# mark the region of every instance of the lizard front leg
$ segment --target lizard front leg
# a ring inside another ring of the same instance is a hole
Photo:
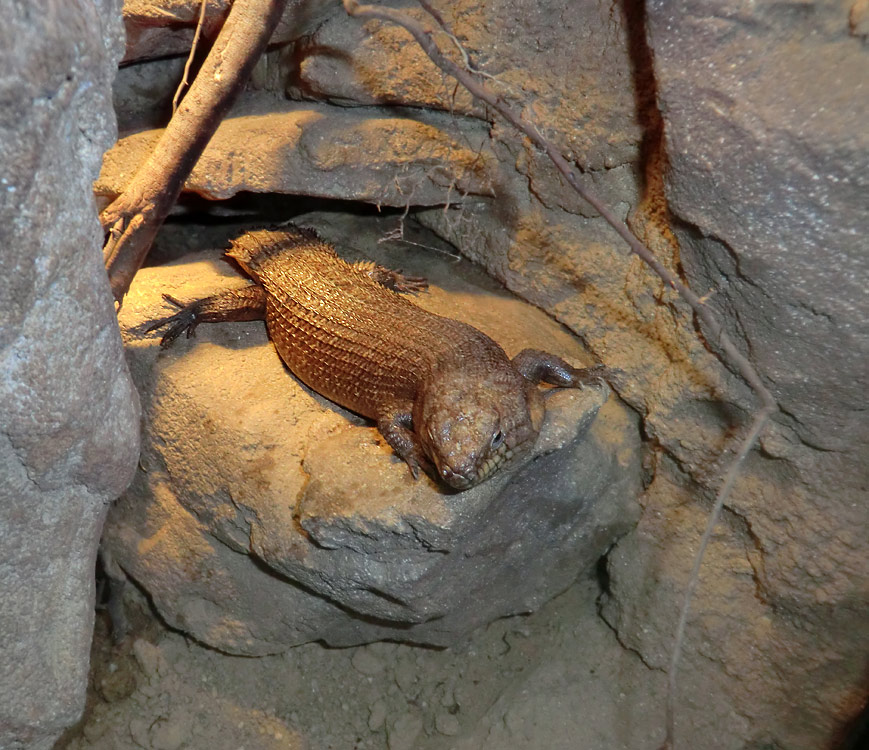
[[[366,273],[371,280],[391,290],[402,293],[417,293],[428,288],[428,281],[423,277],[408,275],[400,271],[390,269],[370,261],[360,261],[353,264],[355,268]]]
[[[395,408],[384,412],[377,419],[378,430],[399,457],[406,462],[414,479],[418,479],[420,467],[426,468],[430,467],[431,463],[425,454],[422,444],[413,430],[412,416],[409,408],[405,409]]]
[[[592,385],[603,381],[607,368],[603,365],[597,365],[587,368],[575,368],[558,356],[543,351],[532,349],[524,349],[512,359],[512,363],[523,376],[534,383],[544,383],[561,387],[579,387],[585,385]]]

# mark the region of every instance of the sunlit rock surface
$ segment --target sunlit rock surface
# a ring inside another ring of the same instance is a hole
[[[244,98],[219,127],[185,184],[185,190],[212,199],[225,199],[240,192],[279,193],[356,200],[386,206],[437,205],[465,194],[493,194],[493,157],[488,148],[487,127],[473,120],[458,124],[445,114],[419,112],[409,116],[378,108],[341,109],[320,104],[302,104],[283,101],[265,93]],[[110,198],[118,195],[152,151],[163,131],[149,130],[123,137],[107,155],[95,189],[98,195]]]

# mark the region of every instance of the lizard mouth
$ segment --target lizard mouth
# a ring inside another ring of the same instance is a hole
[[[522,445],[516,448],[510,448],[503,442],[497,450],[487,456],[484,460],[468,470],[461,472],[457,471],[446,465],[438,465],[438,472],[443,481],[456,489],[464,490],[482,482],[496,472],[500,467],[509,462],[516,455],[521,452]]]

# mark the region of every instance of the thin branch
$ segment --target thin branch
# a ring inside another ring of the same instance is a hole
[[[195,56],[205,18],[207,5],[207,0],[201,0],[200,7],[200,13],[191,47],[191,49],[185,64],[181,80],[173,98],[172,107],[173,116],[176,111],[183,92],[188,85],[190,69]]]
[[[288,0],[234,0],[224,24],[202,67],[166,128],[152,154],[118,198],[102,212],[100,219],[107,236],[104,258],[114,297],[120,303],[136,273],[144,260],[156,234],[178,197],[185,181],[226,113],[243,87],[266,46]]]
[[[546,154],[571,187],[600,214],[628,245],[659,277],[682,297],[706,327],[707,340],[716,341],[722,354],[715,353],[723,363],[733,368],[754,391],[760,402],[751,427],[741,442],[737,454],[726,473],[697,553],[679,620],[668,677],[667,733],[663,749],[672,749],[674,740],[674,711],[677,667],[682,647],[691,598],[696,587],[703,559],[711,534],[743,463],[771,416],[778,408],[774,398],[750,362],[735,345],[704,301],[662,264],[655,256],[605,204],[583,186],[576,171],[553,144],[543,137],[535,125],[527,120],[477,77],[479,73],[468,67],[463,68],[445,56],[435,41],[432,30],[406,14],[390,8],[371,5],[361,5],[355,0],[343,0],[346,12],[353,17],[378,19],[400,25],[410,33],[436,66],[459,81],[471,94],[491,107]],[[454,43],[461,47],[456,37],[447,30],[440,14],[432,9],[429,2],[419,1],[445,31]],[[462,52],[462,60],[469,60],[466,52]]]
[[[496,77],[480,69],[474,65],[467,50],[458,38],[453,32],[441,13],[427,0],[418,0],[419,4],[435,19],[443,32],[451,41],[461,56],[466,70],[474,74],[491,80],[508,89],[513,93],[516,93],[514,89]]]
[[[665,740],[658,750],[673,750],[675,746],[675,702],[677,673],[691,601],[699,581],[699,576],[704,556],[713,532],[742,464],[766,425],[776,406],[763,406],[756,412],[750,430],[740,445],[738,453],[730,465],[718,493],[699,545],[686,589],[674,640],[674,645],[668,670],[667,706],[665,719],[666,729]]]

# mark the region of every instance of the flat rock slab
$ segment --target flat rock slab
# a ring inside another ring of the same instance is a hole
[[[231,5],[231,0],[123,0],[123,17],[126,36],[126,50],[122,63],[130,63],[136,61],[163,58],[174,55],[187,55],[191,47],[203,4],[205,13],[201,33],[206,46],[219,32]],[[290,0],[271,38],[270,45],[279,44],[311,32],[319,26],[332,10],[327,3],[310,2],[306,0]]]
[[[639,442],[635,421],[603,387],[548,393],[547,419],[531,461],[466,492],[450,492],[426,476],[416,482],[370,423],[313,393],[287,371],[271,345],[261,322],[201,326],[195,339],[182,339],[169,351],[137,333],[144,322],[167,313],[161,292],[187,300],[246,283],[215,250],[140,272],[119,316],[132,370],[142,392],[145,423],[141,469],[131,489],[111,513],[105,540],[116,561],[147,590],[166,621],[208,644],[235,654],[264,654],[314,639],[345,646],[384,638],[446,646],[501,615],[531,611],[562,590],[636,522],[640,487]],[[470,322],[498,340],[511,356],[528,345],[546,349],[580,364],[589,362],[578,341],[542,312],[507,294],[473,267],[431,252],[378,245],[371,221],[336,227],[321,216],[307,220],[342,249],[342,235],[375,260],[429,277],[433,288],[415,299],[422,307]]]
[[[438,205],[457,200],[463,194],[491,195],[495,167],[488,145],[488,126],[475,120],[454,118],[441,113],[396,114],[396,110],[368,107],[348,109],[313,103],[292,103],[264,93],[246,96],[222,122],[186,182],[183,190],[212,199],[226,199],[240,192],[278,193],[363,201],[383,206]],[[111,199],[118,195],[153,151],[164,130],[154,129],[123,137],[105,156],[102,171],[94,186],[97,195]]]

